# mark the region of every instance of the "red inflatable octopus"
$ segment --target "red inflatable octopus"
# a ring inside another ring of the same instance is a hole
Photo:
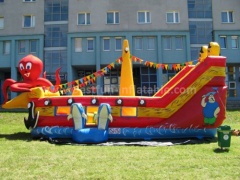
[[[27,55],[27,56],[21,59],[18,65],[18,69],[23,79],[23,81],[18,82],[12,79],[7,79],[4,81],[2,91],[3,89],[4,103],[6,103],[8,99],[7,89],[10,87],[10,91],[15,92],[30,92],[31,88],[38,87],[49,87],[54,85],[50,82],[50,81],[45,78],[41,78],[40,76],[42,72],[43,68],[43,64],[41,60],[37,57],[32,55]],[[59,74],[60,68],[56,70],[56,85],[60,85],[60,79]]]

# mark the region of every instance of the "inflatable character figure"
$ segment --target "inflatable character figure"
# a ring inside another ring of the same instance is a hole
[[[215,97],[214,96],[215,92],[211,92],[207,94],[202,96],[201,105],[203,107],[204,123],[206,125],[214,125],[215,122],[219,112],[220,112],[220,110],[218,102],[215,101]]]
[[[198,60],[199,62],[203,62],[204,60],[208,55],[208,46],[202,46],[200,52],[199,51],[199,56]]]
[[[2,87],[4,99],[4,103],[6,103],[8,99],[7,89],[10,88],[10,91],[15,92],[30,92],[31,88],[44,86],[47,87],[53,86],[53,85],[50,81],[45,78],[41,78],[40,76],[42,72],[43,68],[43,64],[41,60],[38,58],[32,55],[27,55],[27,56],[21,59],[18,65],[18,69],[23,79],[22,81],[18,82],[12,79],[6,79],[3,84],[3,89]],[[59,75],[60,67],[56,72],[56,85],[60,85],[60,79]]]
[[[210,42],[208,46],[208,56],[219,56],[220,54],[220,47],[218,43],[216,42]]]

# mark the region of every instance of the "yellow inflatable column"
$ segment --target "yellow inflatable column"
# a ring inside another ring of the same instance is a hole
[[[122,53],[122,57],[121,74],[119,91],[119,95],[122,96],[135,96],[135,90],[133,78],[132,65],[132,61],[130,57],[130,50],[128,42],[128,40],[124,40],[123,42]],[[136,108],[127,107],[123,107],[122,110],[122,115],[125,116],[135,116],[136,114]]]

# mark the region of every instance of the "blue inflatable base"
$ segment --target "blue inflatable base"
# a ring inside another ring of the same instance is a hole
[[[79,143],[99,143],[106,142],[108,139],[108,131],[106,130],[100,130],[96,128],[85,128],[83,129],[77,130],[73,130],[72,137],[73,141]]]
[[[38,127],[31,130],[31,135],[34,137],[62,138],[71,138],[78,143],[98,143],[106,141],[109,139],[114,140],[122,139],[129,140],[150,140],[165,139],[188,138],[196,138],[200,139],[205,138],[213,138],[216,136],[217,130],[216,128],[209,129],[207,128],[202,129],[192,128],[181,129],[173,128],[169,129],[165,128],[155,128],[151,127],[141,128],[108,128],[108,130],[100,130],[96,128],[86,128],[76,131],[70,127],[60,127],[54,126],[56,127]]]

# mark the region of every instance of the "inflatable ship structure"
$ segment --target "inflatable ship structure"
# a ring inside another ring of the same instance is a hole
[[[177,138],[194,138],[215,137],[217,127],[223,123],[226,113],[226,99],[227,87],[225,84],[225,79],[226,57],[219,56],[220,49],[217,43],[210,42],[208,47],[202,47],[197,65],[187,65],[151,97],[139,96],[134,96],[134,84],[132,74],[132,66],[130,58],[130,52],[127,40],[124,40],[123,45],[121,71],[121,77],[119,91],[119,96],[90,96],[82,95],[81,90],[76,88],[71,95],[60,96],[58,92],[54,93],[47,92],[41,87],[32,88],[30,92],[24,92],[13,99],[3,104],[2,108],[28,108],[29,113],[27,118],[24,118],[25,127],[30,130],[32,137],[67,138],[71,138],[78,143],[97,143],[104,142],[110,139],[147,140]]]

